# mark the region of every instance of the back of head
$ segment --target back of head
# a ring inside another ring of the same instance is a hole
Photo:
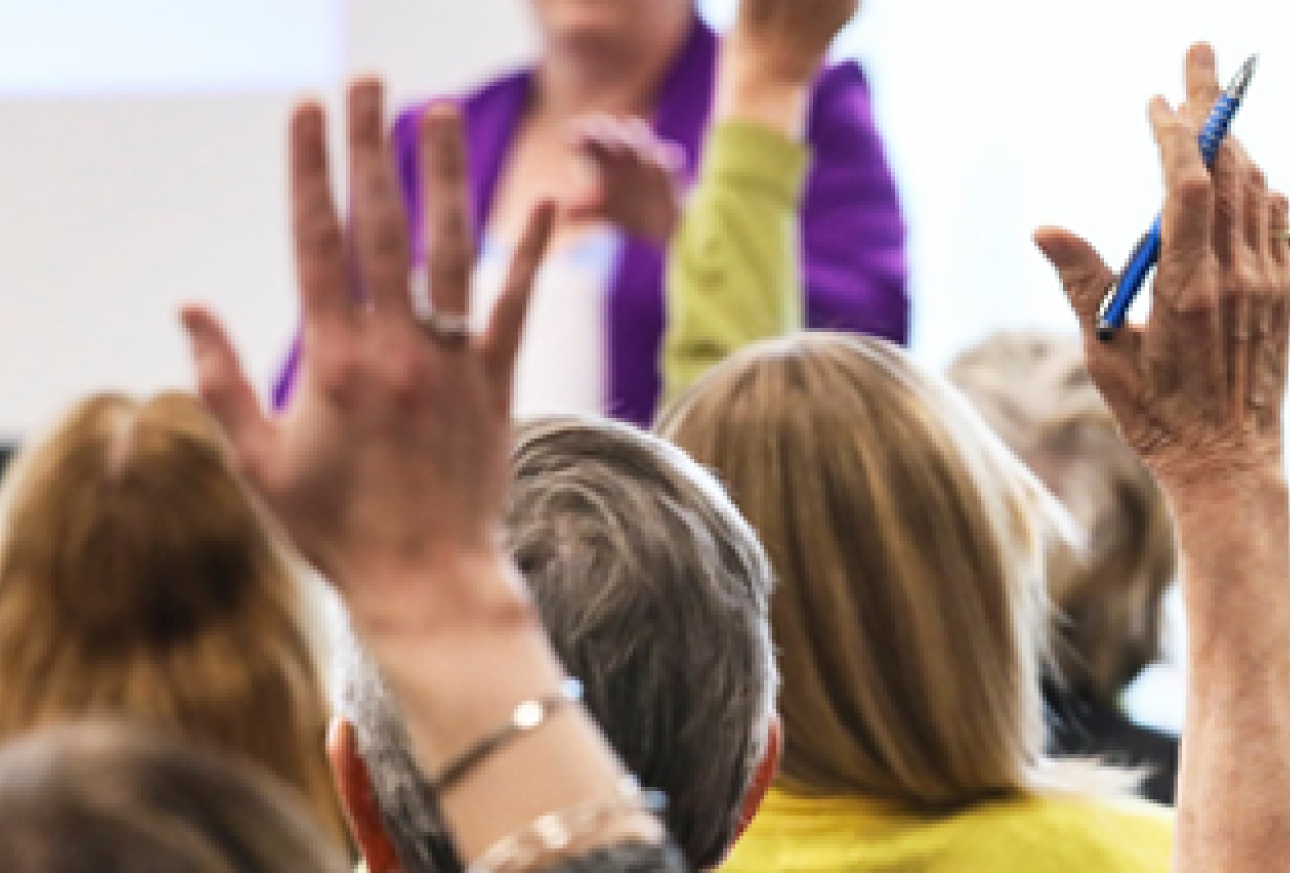
[[[284,554],[273,541],[259,512],[226,463],[218,433],[192,398],[168,394],[142,404],[118,395],[101,395],[77,405],[44,441],[32,446],[11,471],[5,486],[3,539],[0,543],[0,662],[5,665],[4,695],[0,695],[0,740],[48,725],[93,716],[122,716],[178,732],[260,764],[303,793],[339,837],[342,827],[321,746],[328,714],[321,683],[296,615],[298,592]]]
[[[882,341],[826,334],[805,334],[753,348],[721,365],[665,415],[658,429],[721,477],[768,549],[779,583],[771,611],[784,682],[779,700],[786,741],[780,781],[792,791],[880,796],[928,807],[953,806],[993,794],[1039,787],[1043,742],[1043,713],[1038,684],[1045,617],[1041,580],[1042,531],[1033,523],[1045,493],[947,386],[921,372],[899,349]]]
[[[345,869],[340,857],[331,851],[315,825],[274,781],[208,751],[198,750],[168,738],[126,728],[85,725],[51,731],[8,746],[0,754],[0,868],[9,873],[159,873],[182,870],[191,873],[339,873]]]
[[[1085,554],[1058,552],[1049,572],[1049,592],[1066,619],[1060,625],[1061,642],[1055,653],[1062,676],[1079,689],[1113,699],[1142,668],[1160,657],[1163,633],[1162,600],[1177,571],[1176,547],[1168,505],[1150,473],[1118,435],[1113,419],[1087,374],[1079,338],[1043,334],[1001,333],[959,357],[949,375],[996,431],[1060,499],[1087,532]]]
[[[724,856],[739,824],[742,800],[763,754],[774,707],[776,676],[768,623],[770,568],[752,532],[714,480],[673,447],[629,427],[603,421],[561,419],[536,422],[521,429],[515,456],[515,483],[507,518],[508,543],[530,586],[545,625],[566,668],[584,683],[586,704],[629,769],[646,786],[667,793],[669,829],[696,869],[714,866]],[[348,659],[341,681],[343,706],[351,720],[393,844],[410,871],[431,869],[425,847],[436,829],[432,798],[410,780],[413,759],[371,662],[360,653]]]

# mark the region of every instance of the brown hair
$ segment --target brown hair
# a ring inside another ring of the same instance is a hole
[[[784,679],[779,701],[786,743],[780,782],[793,792],[877,795],[928,808],[952,807],[1000,793],[1037,790],[1061,781],[1043,754],[1044,724],[1039,682],[1047,616],[1041,576],[1045,541],[1059,529],[1060,509],[946,385],[920,371],[899,349],[883,341],[826,334],[804,334],[752,348],[717,368],[663,418],[659,430],[719,474],[764,542],[780,583],[772,603],[772,624]]]
[[[1056,654],[1061,677],[1076,687],[1113,700],[1142,669],[1161,657],[1164,631],[1163,598],[1177,574],[1177,551],[1172,521],[1165,498],[1147,469],[1119,436],[1114,421],[1086,371],[1079,338],[1035,333],[1001,333],[957,358],[949,376],[973,403],[982,416],[1058,497],[1087,532],[1082,555],[1060,550],[1049,568],[1049,592],[1063,615]]]
[[[283,551],[271,537],[259,511],[227,465],[219,435],[194,400],[175,393],[145,403],[105,393],[76,405],[46,440],[28,450],[8,476],[4,493],[5,525],[0,546],[0,662],[5,668],[0,700],[0,741],[53,724],[94,716],[127,717],[175,731],[261,765],[303,794],[316,815],[340,839],[344,829],[325,757],[324,740],[328,711],[320,679],[297,615],[299,591]]]
[[[272,779],[205,750],[188,747],[174,739],[120,726],[83,725],[52,730],[6,747],[0,754],[0,867],[8,873],[153,873],[161,870],[194,873],[343,873],[346,865],[310,820]]]

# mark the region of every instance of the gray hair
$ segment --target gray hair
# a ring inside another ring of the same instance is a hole
[[[536,421],[521,428],[515,456],[515,482],[507,518],[508,543],[531,588],[544,623],[566,668],[584,683],[586,704],[627,766],[644,785],[668,794],[668,828],[697,870],[717,865],[734,837],[747,788],[765,751],[778,683],[769,625],[770,565],[755,535],[716,481],[678,449],[628,426],[592,419],[559,418]],[[434,870],[431,850],[445,833],[432,797],[419,776],[394,704],[372,662],[351,639],[337,650],[341,712],[352,722],[392,844],[409,873]]]
[[[1166,629],[1162,602],[1177,573],[1177,546],[1168,504],[1148,469],[1121,438],[1111,414],[1089,377],[1079,337],[1035,332],[1003,332],[962,354],[952,366],[949,376],[1014,452],[1024,459],[1064,505],[1087,534],[1087,549],[1080,555],[1057,549],[1050,558],[1047,577],[1050,595],[1063,614],[1056,654],[1061,676],[1076,687],[1112,700],[1146,666],[1160,657]]]

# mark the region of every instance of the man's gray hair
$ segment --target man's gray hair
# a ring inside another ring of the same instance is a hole
[[[668,827],[696,869],[717,866],[735,835],[746,790],[765,751],[778,683],[770,635],[769,602],[772,584],[770,565],[753,532],[715,480],[678,449],[630,427],[596,419],[559,418],[536,421],[521,428],[515,456],[515,482],[507,517],[508,543],[531,588],[555,648],[569,672],[584,682],[587,706],[628,768],[647,786],[668,794]],[[340,705],[355,732],[391,842],[409,873],[434,869],[429,850],[444,834],[433,799],[420,779],[395,706],[369,657],[350,639],[338,648]]]

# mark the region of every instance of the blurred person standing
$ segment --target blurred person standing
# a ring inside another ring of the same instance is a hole
[[[1053,719],[1052,750],[1057,756],[1096,757],[1118,765],[1145,768],[1149,774],[1142,786],[1144,795],[1160,803],[1173,804],[1178,760],[1178,738],[1136,724],[1121,710],[1120,696],[1143,670],[1162,658],[1165,627],[1163,600],[1177,576],[1177,548],[1169,506],[1151,474],[1117,432],[1115,422],[1087,372],[1080,339],[1040,333],[1001,333],[958,357],[949,375],[991,426],[1071,512],[1087,537],[1080,554],[1057,550],[1048,571],[1048,591],[1059,611],[1054,653],[1057,671],[1045,681],[1045,693]]]
[[[479,231],[477,281],[484,304],[493,296],[524,218],[535,201],[553,196],[565,207],[528,327],[528,351],[521,358],[516,401],[518,414],[599,411],[639,424],[649,423],[660,397],[665,304],[663,291],[666,250],[681,217],[681,187],[696,176],[713,107],[717,68],[726,62],[716,35],[698,16],[693,0],[531,0],[543,46],[536,65],[487,85],[462,100],[470,149],[470,206]],[[904,231],[895,189],[872,118],[867,82],[855,62],[820,72],[809,102],[805,136],[814,160],[803,202],[801,223],[805,286],[805,323],[811,327],[874,334],[904,343],[908,336]],[[422,178],[414,133],[427,105],[406,110],[394,126],[394,151],[410,216],[420,216]],[[772,52],[755,67],[729,72],[755,87],[768,77],[798,78],[802,73]],[[277,387],[276,402],[283,406],[294,379],[294,353]],[[736,324],[743,315],[732,310],[725,315]]]

